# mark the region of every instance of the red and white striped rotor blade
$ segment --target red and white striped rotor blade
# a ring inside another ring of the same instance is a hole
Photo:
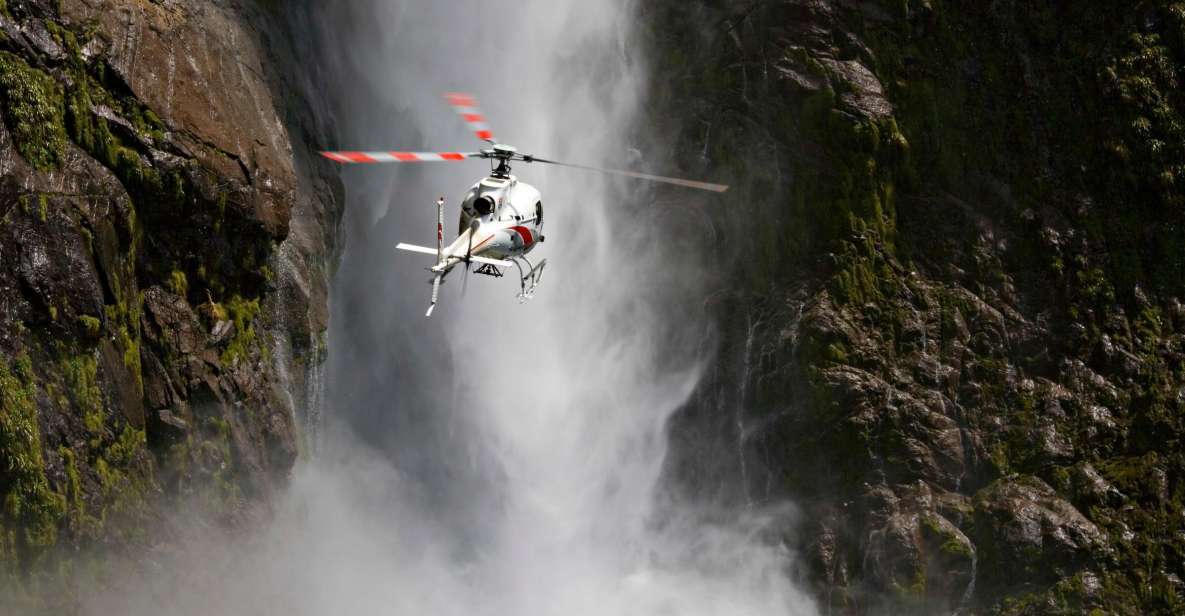
[[[484,115],[479,108],[476,98],[467,93],[445,93],[446,100],[462,118],[470,129],[481,140],[495,143],[495,139]]]
[[[321,151],[321,155],[339,163],[350,164],[408,163],[413,162],[446,162],[461,161],[475,157],[480,157],[481,153],[463,152],[370,152],[348,151]]]

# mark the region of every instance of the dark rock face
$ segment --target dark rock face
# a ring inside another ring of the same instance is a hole
[[[178,503],[207,509],[226,524],[244,520],[286,477],[298,454],[297,414],[315,406],[317,372],[324,355],[327,279],[335,254],[340,189],[332,169],[315,161],[312,144],[324,140],[292,79],[295,73],[293,32],[283,29],[284,19],[257,2],[90,0],[0,1],[0,302],[0,466],[17,471],[0,475],[0,574],[7,599],[50,562],[57,547],[67,551],[94,545],[131,546],[164,532],[157,514]]]
[[[668,474],[692,497],[758,504],[791,497],[808,511],[793,538],[828,613],[1172,613],[1183,613],[1185,466],[1179,443],[1185,431],[1185,195],[1185,106],[1179,80],[1185,68],[1185,5],[1160,1],[1135,7],[1070,5],[1033,6],[1017,2],[781,0],[761,3],[718,2],[658,3],[642,9],[655,59],[654,117],[679,166],[731,183],[734,188],[706,212],[721,235],[711,260],[727,264],[712,295],[721,342],[709,380],[673,423]]]
[[[978,534],[977,543],[983,547],[982,562],[985,568],[982,582],[987,589],[1030,584],[1050,584],[1078,570],[1092,558],[1104,556],[1109,549],[1098,528],[1039,478],[1008,478],[997,481],[976,494],[974,528]]]

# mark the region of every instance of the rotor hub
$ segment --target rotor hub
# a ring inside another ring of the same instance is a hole
[[[499,161],[497,167],[492,170],[492,176],[502,178],[509,178],[511,172],[510,161],[522,156],[517,154],[517,149],[513,146],[502,144],[494,144],[492,149],[483,151],[484,158],[495,159]]]

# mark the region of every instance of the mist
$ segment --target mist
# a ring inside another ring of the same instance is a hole
[[[345,169],[347,246],[334,281],[325,408],[309,414],[324,423],[305,428],[318,436],[270,520],[251,536],[231,542],[202,539],[163,566],[170,574],[146,581],[144,594],[98,599],[90,612],[202,614],[329,613],[467,615],[684,614],[688,615],[813,614],[816,608],[791,582],[794,559],[769,524],[793,514],[789,509],[703,512],[662,490],[667,421],[691,396],[716,340],[703,310],[706,230],[687,212],[704,197],[568,170],[518,164],[514,173],[543,191],[545,241],[529,258],[549,260],[535,300],[520,305],[513,273],[500,280],[454,271],[433,317],[426,319],[430,257],[395,252],[396,242],[432,243],[437,196],[446,197],[446,239],[453,237],[459,197],[487,170],[483,161]],[[649,68],[635,41],[633,4],[621,1],[448,2],[359,0],[319,3],[310,22],[318,25],[309,46],[317,90],[332,111],[340,149],[472,152],[481,146],[440,97],[449,90],[477,95],[498,139],[540,156],[583,164],[662,171],[664,151],[648,140],[642,108]]]

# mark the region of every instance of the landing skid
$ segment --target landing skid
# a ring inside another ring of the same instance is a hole
[[[537,265],[532,266],[531,262],[524,256],[512,259],[519,271],[521,290],[517,297],[521,303],[525,303],[534,297],[535,290],[541,281],[541,277],[547,262],[546,258]],[[520,261],[526,264],[527,270],[524,275],[523,265]]]

